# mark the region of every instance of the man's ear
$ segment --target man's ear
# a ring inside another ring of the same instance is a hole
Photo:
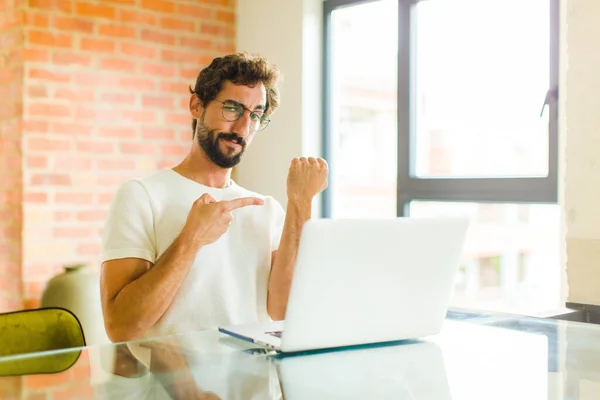
[[[202,103],[198,97],[194,94],[192,94],[190,98],[189,104],[190,112],[192,116],[192,117],[196,119],[201,118],[203,111]]]

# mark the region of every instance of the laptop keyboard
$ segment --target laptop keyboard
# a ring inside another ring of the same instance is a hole
[[[282,332],[284,332],[280,330],[280,331],[265,332],[269,335],[275,336],[276,337],[281,338]]]

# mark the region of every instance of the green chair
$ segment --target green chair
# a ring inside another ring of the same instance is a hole
[[[85,346],[85,340],[82,327],[76,316],[66,309],[58,308],[41,308],[38,309],[19,311],[0,314],[0,376],[11,376],[61,372],[71,367],[79,357],[81,350],[46,354],[27,355],[33,353],[72,348],[80,348]],[[16,355],[8,360],[3,358]]]

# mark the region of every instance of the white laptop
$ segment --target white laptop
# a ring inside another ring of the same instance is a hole
[[[302,231],[285,320],[271,323],[220,327],[221,332],[275,350],[286,353],[420,338],[439,333],[446,314],[459,264],[469,220],[461,218],[393,218],[389,219],[315,219],[307,221]]]

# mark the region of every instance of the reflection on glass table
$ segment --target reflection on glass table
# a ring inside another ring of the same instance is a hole
[[[0,377],[0,398],[5,399],[205,399],[414,399],[441,400],[519,399],[528,400],[588,400],[600,398],[600,327],[594,325],[500,314],[485,314],[463,310],[451,310],[440,335],[417,340],[282,356],[266,351],[248,343],[211,331],[113,345],[72,350],[82,353],[77,362],[70,370],[54,374]],[[57,351],[27,357],[58,357]],[[14,363],[19,357],[0,359],[0,363]]]

